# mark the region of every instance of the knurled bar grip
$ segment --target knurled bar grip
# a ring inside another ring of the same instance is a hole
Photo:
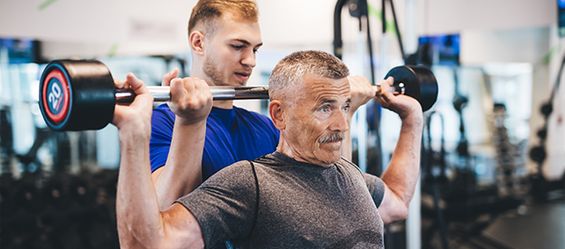
[[[268,91],[268,87],[262,86],[246,86],[242,87],[222,86],[211,86],[210,90],[213,100],[229,100],[252,99],[269,99]],[[171,100],[170,91],[170,87],[166,86],[146,86],[156,102],[165,102]],[[116,89],[115,92],[116,103],[131,103],[135,97],[134,91],[130,89]],[[405,94],[405,89],[404,84],[401,83],[393,89],[397,90],[393,92],[396,94]],[[376,88],[380,88],[379,84]]]
[[[248,99],[269,99],[268,91],[268,87],[258,86],[245,86],[241,87],[221,86],[211,86],[210,90],[213,100],[225,100]],[[166,86],[146,86],[156,102],[161,102],[170,101],[171,98],[170,93],[170,87]],[[135,97],[135,93],[130,89],[116,89],[115,92],[116,103],[131,103]]]

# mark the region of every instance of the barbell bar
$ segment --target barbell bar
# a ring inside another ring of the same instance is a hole
[[[98,130],[104,127],[111,122],[116,103],[131,103],[136,96],[132,89],[115,89],[114,80],[109,70],[102,62],[95,60],[56,60],[49,63],[43,71],[40,79],[39,96],[39,106],[43,117],[47,125],[52,129],[58,131]],[[390,70],[385,77],[393,76],[394,80],[393,87],[396,94],[404,94],[412,97],[419,101],[424,111],[428,110],[435,103],[438,93],[437,82],[432,72],[427,67],[406,65],[396,67]],[[268,88],[264,86],[244,86],[240,87],[222,86],[211,86],[210,90],[214,100],[255,99],[268,99]],[[149,91],[157,102],[170,100],[170,88],[166,86],[148,86]]]

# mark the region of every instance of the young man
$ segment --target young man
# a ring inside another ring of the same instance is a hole
[[[160,106],[153,112],[150,148],[152,173],[161,207],[167,207],[179,197],[188,193],[210,176],[221,169],[237,161],[254,159],[260,156],[274,151],[280,135],[268,117],[234,106],[232,101],[215,101],[206,123],[206,133],[204,137],[199,137],[196,132],[194,113],[189,102],[180,99]],[[188,26],[188,38],[192,53],[191,76],[204,80],[209,86],[244,86],[256,64],[255,54],[262,44],[260,28],[258,22],[258,10],[254,0],[199,0],[192,11]],[[176,71],[164,76],[164,82],[184,80],[176,78]],[[195,146],[200,139],[205,139],[204,147]]]
[[[423,120],[421,107],[417,101],[407,96],[395,96],[389,91],[392,80],[382,82],[380,91],[375,92],[376,98],[383,106],[398,113],[402,121],[400,137],[391,162],[381,179],[361,172],[355,165],[341,157],[342,141],[349,128],[348,122],[351,98],[347,67],[334,56],[319,51],[305,51],[291,54],[277,64],[269,81],[270,116],[281,135],[276,152],[251,161],[241,161],[216,173],[194,191],[180,199],[164,211],[160,211],[149,171],[149,137],[152,100],[142,82],[129,75],[126,82],[138,95],[131,106],[117,106],[113,122],[119,129],[122,156],[118,184],[117,205],[118,231],[122,248],[192,248],[213,247],[230,239],[243,248],[383,248],[383,223],[405,218],[419,173],[419,159]],[[173,100],[186,97],[185,87],[192,86],[194,116],[193,123],[203,127],[211,107],[211,96],[204,81],[187,79],[172,82],[171,93]],[[194,130],[200,136],[204,136],[205,129]]]

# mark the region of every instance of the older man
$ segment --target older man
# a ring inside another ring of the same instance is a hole
[[[149,170],[149,146],[151,99],[142,83],[130,75],[126,81],[139,95],[129,107],[119,106],[115,111],[114,124],[119,128],[122,158],[118,186],[117,212],[120,243],[123,248],[192,248],[213,247],[230,239],[243,248],[383,248],[382,224],[404,218],[419,172],[419,158],[422,123],[422,111],[417,101],[406,96],[395,96],[388,90],[392,80],[384,81],[379,91],[375,90],[376,98],[386,107],[398,113],[402,120],[401,134],[391,163],[381,179],[361,172],[353,163],[341,158],[342,140],[349,127],[348,120],[351,98],[347,67],[334,56],[319,51],[304,51],[291,54],[279,62],[273,71],[269,84],[271,102],[269,106],[270,115],[281,136],[276,152],[252,161],[241,161],[218,172],[190,194],[181,198],[164,212],[159,209]],[[186,79],[171,86],[172,98],[184,98],[183,87],[191,87],[202,94],[196,94],[190,103],[199,111],[201,118],[193,122],[205,122],[212,103],[207,86],[202,80]],[[201,129],[199,134],[203,137],[205,129]]]
[[[199,135],[195,130],[200,129],[200,122],[192,122],[199,119],[198,114],[183,98],[178,98],[166,104],[162,104],[154,110],[152,117],[152,131],[150,143],[150,154],[152,175],[160,206],[162,210],[171,205],[176,199],[189,193],[206,179],[221,169],[241,160],[254,159],[268,153],[275,151],[279,138],[279,132],[268,118],[260,114],[233,105],[233,100],[214,101],[212,109],[207,115],[205,136],[206,142],[202,145],[198,144]],[[205,80],[209,86],[244,86],[256,64],[255,54],[262,45],[258,8],[255,0],[198,0],[192,10],[188,25],[188,39],[192,57],[190,75]],[[350,77],[353,98],[352,110],[356,109],[372,97],[367,79],[360,77]],[[178,71],[173,71],[165,76],[163,82],[184,81],[177,77]],[[349,143],[343,153],[347,158],[351,155]],[[186,90],[187,96],[192,95],[190,86]]]

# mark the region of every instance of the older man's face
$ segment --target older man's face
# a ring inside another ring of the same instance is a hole
[[[348,119],[348,115],[350,103],[350,87],[347,78],[340,79],[336,80],[307,74],[304,78],[304,85],[296,87],[293,100],[295,101],[287,111],[287,115],[286,128],[283,133],[289,145],[295,160],[308,162],[313,164],[326,165],[332,164],[340,159],[342,142],[345,133],[349,128]]]

